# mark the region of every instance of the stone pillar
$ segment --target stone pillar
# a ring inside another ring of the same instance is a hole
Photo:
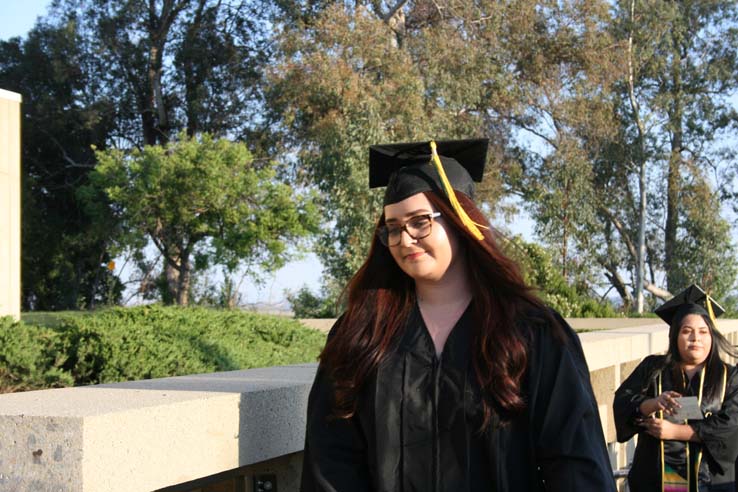
[[[20,110],[21,98],[19,94],[0,89],[0,316],[12,316],[19,320],[20,314],[21,285],[20,260],[21,239],[20,162]]]

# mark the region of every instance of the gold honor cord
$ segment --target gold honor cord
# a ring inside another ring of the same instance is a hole
[[[432,153],[432,161],[436,168],[451,205],[465,226],[478,241],[484,238],[483,234],[480,230],[480,228],[488,229],[488,227],[473,221],[468,215],[459,202],[445,172],[441,161],[438,155],[435,141],[431,140],[430,145]]]
[[[664,445],[663,440],[660,440],[661,462],[661,490],[664,492],[665,476],[665,466]],[[690,471],[690,444],[688,440],[685,444],[687,480],[688,488],[691,492]],[[697,458],[695,462],[694,477],[695,475],[695,492],[698,488],[699,474],[703,453],[701,448],[697,454]],[[700,382],[698,394],[698,406],[701,410],[701,406],[706,368],[703,367],[700,372]],[[727,367],[723,363],[723,377],[720,403],[723,404],[727,386]],[[662,374],[659,373],[657,384],[657,396],[661,394],[662,390]],[[663,411],[659,410],[659,418],[663,419]],[[704,416],[708,417],[711,415],[708,411]],[[684,424],[689,425],[686,419]],[[684,372],[681,376],[684,377]]]

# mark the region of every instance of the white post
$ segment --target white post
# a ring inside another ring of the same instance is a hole
[[[11,316],[20,319],[21,280],[20,261],[21,240],[20,163],[21,148],[20,135],[20,112],[21,98],[19,94],[0,89],[0,316]]]

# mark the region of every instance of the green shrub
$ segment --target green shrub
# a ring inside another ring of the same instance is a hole
[[[74,381],[71,375],[65,371],[61,367],[65,360],[62,348],[65,342],[59,333],[49,328],[30,325],[15,321],[9,317],[2,317],[0,321],[0,393],[29,390],[38,388],[59,387],[72,385]]]
[[[56,318],[54,327],[4,321],[0,328],[0,392],[75,384],[90,384],[232,370],[315,361],[325,341],[325,334],[304,327],[296,320],[239,311],[155,306],[116,308],[84,316],[64,314]]]

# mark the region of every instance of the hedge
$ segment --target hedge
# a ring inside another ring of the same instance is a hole
[[[325,334],[304,327],[297,320],[232,310],[217,310],[197,307],[189,308],[153,306],[130,308],[117,308],[84,315],[62,314],[52,323],[41,325],[14,321],[10,318],[0,318],[0,392],[133,380],[271,366],[315,361],[325,341]]]

